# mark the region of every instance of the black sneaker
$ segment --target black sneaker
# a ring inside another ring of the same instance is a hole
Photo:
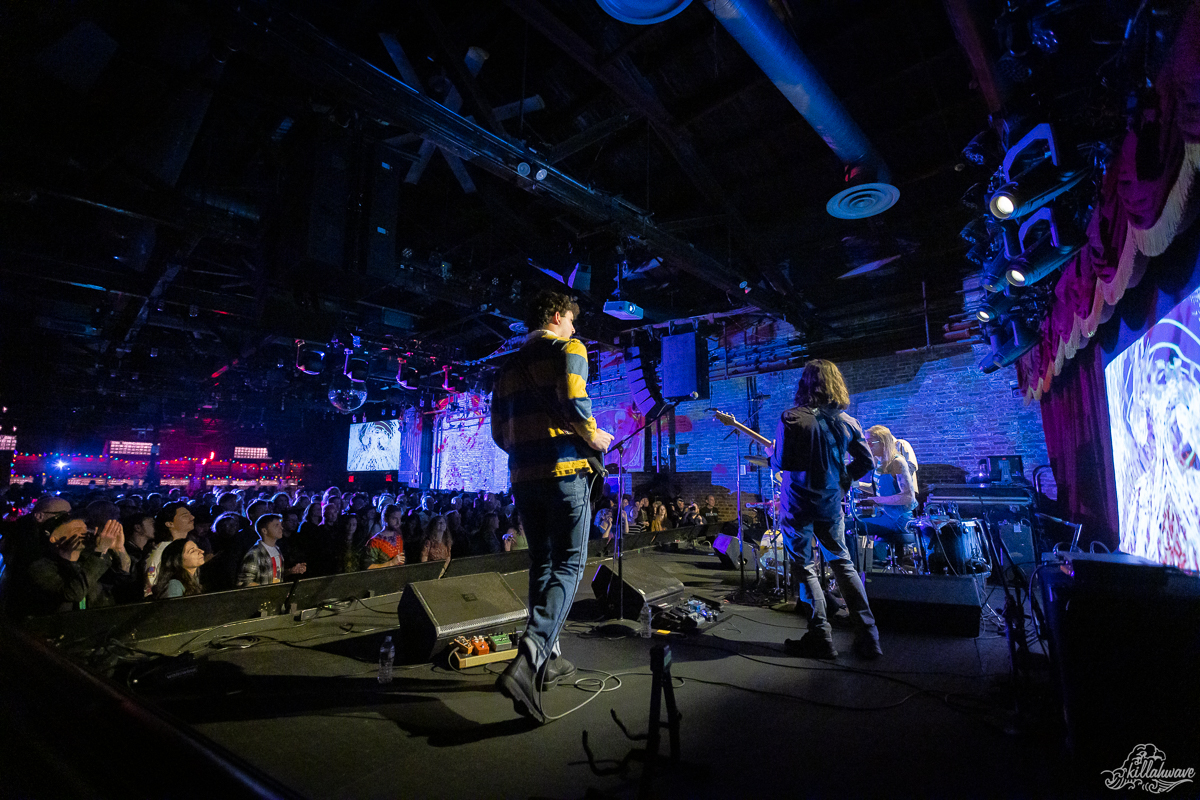
[[[877,636],[872,636],[865,633],[860,633],[855,639],[853,647],[855,654],[859,657],[864,659],[873,660],[882,656],[882,651]]]
[[[497,680],[496,686],[501,693],[512,701],[515,712],[540,724],[546,721],[541,709],[535,682],[535,671],[528,656],[522,651],[509,665]]]
[[[577,674],[577,667],[563,656],[553,656],[546,664],[543,669],[542,686],[546,689],[553,688],[562,681],[571,679]]]
[[[784,643],[784,650],[786,654],[807,658],[818,659],[836,659],[838,655],[832,640],[826,639],[820,634],[810,631],[798,640],[787,639]]]

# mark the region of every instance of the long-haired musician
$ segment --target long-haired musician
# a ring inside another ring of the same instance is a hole
[[[853,649],[862,657],[873,658],[881,655],[877,628],[860,578],[847,549],[844,536],[843,494],[852,479],[856,480],[868,472],[872,462],[859,423],[843,411],[849,406],[849,395],[839,368],[830,361],[812,360],[802,370],[795,397],[796,406],[783,413],[777,428],[770,466],[782,471],[781,517],[785,546],[802,580],[797,594],[811,609],[807,634],[799,641],[787,640],[784,648],[790,653],[813,658],[832,658],[837,656],[815,556],[814,538],[830,554],[828,561],[857,630]]]

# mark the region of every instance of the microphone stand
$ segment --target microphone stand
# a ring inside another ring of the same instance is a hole
[[[648,418],[640,427],[609,448],[618,451],[617,471],[618,475],[618,485],[617,512],[621,517],[616,522],[615,555],[617,563],[617,574],[620,585],[618,605],[619,614],[618,619],[625,620],[624,611],[623,546],[624,528],[626,521],[626,516],[620,506],[620,500],[623,493],[623,457],[625,444],[661,418],[668,409],[674,409],[681,401],[673,401],[665,404],[661,412],[652,418]]]

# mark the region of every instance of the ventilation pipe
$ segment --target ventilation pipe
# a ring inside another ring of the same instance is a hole
[[[849,185],[828,201],[826,210],[835,217],[853,219],[874,216],[890,208],[899,198],[899,190],[890,184],[890,172],[883,160],[768,5],[767,0],[705,0],[705,5],[828,145],[846,166],[846,180]],[[636,24],[646,24],[678,14],[687,3],[680,0],[597,0],[603,9],[619,20]]]

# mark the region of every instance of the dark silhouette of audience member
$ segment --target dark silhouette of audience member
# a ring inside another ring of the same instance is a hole
[[[108,521],[92,540],[85,518],[87,514],[70,513],[49,519],[42,527],[46,543],[45,555],[29,565],[28,597],[23,598],[24,614],[41,614],[114,605],[113,595],[100,579],[114,564],[128,572],[129,557],[124,548],[124,534],[120,523]]]

